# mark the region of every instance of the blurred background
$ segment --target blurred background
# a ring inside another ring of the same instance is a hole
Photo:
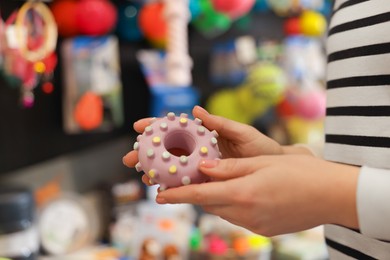
[[[133,122],[144,117],[160,117],[170,112],[190,114],[194,105],[201,105],[210,112],[251,125],[283,144],[302,143],[320,149],[323,142],[323,119],[325,112],[325,37],[332,4],[329,0],[47,0],[1,0],[0,8],[0,257],[15,259],[285,259],[327,259],[321,226],[309,231],[269,238],[257,235],[209,215],[190,205],[160,206],[155,203],[156,187],[145,187],[140,180],[141,174],[122,165],[122,157],[133,148],[137,135],[132,128]]]

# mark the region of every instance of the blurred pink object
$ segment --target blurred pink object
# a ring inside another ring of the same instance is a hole
[[[296,113],[300,116],[306,119],[311,120],[320,119],[320,118],[325,116],[326,108],[326,98],[325,94],[323,90],[307,90],[309,91],[302,92],[300,96],[298,98],[295,105]]]
[[[212,2],[214,9],[218,12],[224,13],[224,14],[228,15],[231,19],[235,19],[240,17],[246,14],[251,10],[254,5],[256,1],[254,0],[213,0],[210,2]]]

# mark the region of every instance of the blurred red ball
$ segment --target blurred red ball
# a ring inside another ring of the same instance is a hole
[[[77,6],[76,17],[77,24],[81,33],[86,35],[97,36],[106,34],[110,32],[115,27],[117,19],[117,12],[115,6],[107,0],[80,0]]]
[[[142,32],[146,38],[155,41],[164,41],[167,36],[167,26],[165,18],[163,13],[164,7],[163,3],[159,2],[154,2],[146,5],[141,8],[139,15],[139,25]]]
[[[284,32],[285,34],[290,36],[291,35],[296,35],[301,34],[302,30],[301,29],[301,23],[299,18],[297,17],[287,18],[284,24]]]
[[[212,0],[213,8],[214,6],[215,11],[228,15],[231,19],[235,19],[240,17],[246,14],[251,10],[254,5],[256,1],[254,0]]]
[[[295,110],[293,104],[289,101],[287,97],[285,97],[281,100],[282,101],[277,104],[276,109],[278,115],[283,118],[292,116],[295,114]]]
[[[76,12],[78,1],[74,0],[56,0],[50,7],[54,17],[57,24],[58,30],[59,35],[66,37],[71,37],[77,35],[79,32],[76,20]]]
[[[43,83],[42,87],[42,91],[47,94],[49,94],[53,92],[54,90],[54,85],[50,82],[47,82]]]

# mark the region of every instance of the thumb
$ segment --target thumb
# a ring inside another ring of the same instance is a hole
[[[258,131],[253,127],[249,125],[241,123],[219,116],[214,115],[209,113],[203,108],[199,106],[195,106],[193,110],[193,115],[198,118],[202,120],[204,126],[211,130],[215,130],[222,137],[229,140],[233,140],[246,141],[246,139],[253,138],[253,135],[258,134]]]
[[[234,158],[211,160],[201,160],[199,164],[199,168],[201,172],[215,179],[220,180],[226,180],[240,177],[251,174],[257,170],[266,166],[266,163],[259,157],[253,157],[249,158]]]

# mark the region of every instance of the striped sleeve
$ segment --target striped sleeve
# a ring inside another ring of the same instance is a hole
[[[390,205],[389,201],[390,197],[390,191],[389,187],[390,181],[390,170],[379,169],[363,166],[360,172],[358,184],[357,201],[357,207],[360,230],[362,234],[373,238],[390,241],[390,226],[388,223],[390,219]]]
[[[331,161],[353,165],[361,166],[357,190],[357,210],[359,222],[359,229],[355,230],[335,225],[326,225],[324,230],[331,259],[389,259],[390,251],[390,93],[390,4],[389,0],[335,0],[333,13],[329,26],[327,45],[328,62],[327,79],[327,115],[325,121],[325,136],[324,159]]]

